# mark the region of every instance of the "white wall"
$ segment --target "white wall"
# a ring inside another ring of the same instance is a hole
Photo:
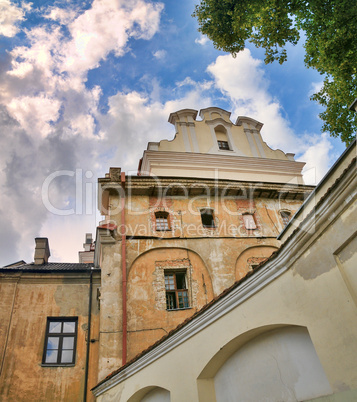
[[[300,327],[291,327],[270,331],[255,338],[236,351],[225,363],[216,374],[214,381],[217,402],[256,401],[289,401],[304,400],[332,393],[331,389],[306,328]]]
[[[141,402],[170,402],[170,392],[164,389],[160,388],[155,388],[157,389],[152,390],[141,399]]]

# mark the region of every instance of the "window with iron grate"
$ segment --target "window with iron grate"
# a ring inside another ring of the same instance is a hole
[[[156,231],[169,231],[170,229],[169,215],[168,212],[160,211],[155,213],[155,219]]]

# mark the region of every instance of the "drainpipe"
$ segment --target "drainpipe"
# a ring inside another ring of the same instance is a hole
[[[125,172],[121,172],[121,184],[123,191],[121,198],[121,235],[122,247],[121,251],[122,263],[122,365],[126,365],[127,353],[127,280],[126,257],[126,237],[125,214]]]
[[[92,276],[93,272],[91,270],[90,274],[89,295],[88,316],[88,325],[87,338],[86,359],[85,374],[84,393],[84,397],[83,401],[86,402],[87,394],[88,375],[89,371],[89,363],[90,343],[90,338],[91,320],[92,300],[92,282],[93,284]]]

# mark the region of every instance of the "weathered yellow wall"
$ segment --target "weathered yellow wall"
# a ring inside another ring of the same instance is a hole
[[[213,298],[213,292],[211,278],[205,265],[201,258],[195,253],[186,249],[176,248],[157,248],[142,254],[132,265],[129,273],[128,284],[128,360],[152,344],[190,316]],[[166,310],[163,268],[180,268],[185,267],[187,271],[187,278],[189,290],[190,308],[182,310]],[[163,300],[158,300],[159,295],[163,296]]]
[[[287,208],[293,215],[303,201],[260,198],[250,200],[246,198],[212,197],[207,195],[163,198],[144,194],[127,197],[125,213],[126,244],[128,337],[127,361],[155,342],[252,269],[252,266],[270,256],[281,245],[275,238],[284,226],[278,210]],[[100,380],[122,365],[122,263],[121,220],[120,199],[114,192],[109,199],[110,213],[106,218],[119,227],[117,233],[111,233],[102,244],[102,259],[100,264],[102,269],[101,316],[99,375]],[[157,280],[157,265],[166,261],[168,266],[180,268],[180,260],[189,260],[189,265],[192,269],[190,309],[167,311],[165,305],[158,303],[161,283]],[[156,231],[155,218],[155,211],[168,211],[171,230],[164,232]],[[199,209],[207,207],[214,208],[215,228],[203,228]],[[246,212],[253,212],[257,225],[257,230],[245,230],[242,214]]]
[[[1,401],[50,401],[54,400],[69,401],[83,401],[86,354],[86,341],[88,322],[89,281],[87,277],[72,274],[62,275],[32,273],[21,274],[0,274],[0,334],[1,366],[0,397]],[[76,359],[74,367],[41,367],[44,345],[47,317],[73,317],[78,317],[78,329]],[[88,391],[92,388],[98,380],[96,367],[97,353],[95,342],[91,344],[90,363],[90,376],[88,384]],[[97,284],[93,288],[93,300],[91,339],[98,339],[99,325],[97,304],[95,300]],[[10,277],[19,279],[17,284],[9,282]],[[94,400],[93,395],[88,392],[88,400]]]

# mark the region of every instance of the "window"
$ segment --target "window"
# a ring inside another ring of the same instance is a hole
[[[257,228],[256,222],[255,222],[253,214],[244,214],[243,216],[243,220],[245,228],[248,230],[252,230]]]
[[[47,322],[44,353],[43,356],[43,364],[50,365],[71,365],[75,363],[75,356],[77,332],[77,318],[71,318],[67,317],[65,318],[48,318]]]
[[[188,292],[187,287],[186,274],[185,270],[180,272],[165,272],[165,279],[166,301],[166,306],[167,310],[173,310],[177,309],[188,308],[189,306]]]
[[[218,139],[218,145],[219,149],[224,150],[230,150],[229,146],[228,141],[219,141]]]
[[[291,216],[291,212],[289,211],[280,211],[280,215],[281,215],[284,226],[285,227],[289,223]]]
[[[216,139],[218,144],[218,148],[221,150],[231,150],[228,140],[227,132],[226,128],[222,125],[219,125],[214,128],[214,130],[216,135]]]
[[[213,209],[203,209],[200,211],[201,215],[202,224],[204,228],[215,228],[215,224],[214,217]]]
[[[166,231],[170,230],[169,221],[169,214],[166,212],[161,212],[161,211],[155,213],[156,227],[156,231]]]

